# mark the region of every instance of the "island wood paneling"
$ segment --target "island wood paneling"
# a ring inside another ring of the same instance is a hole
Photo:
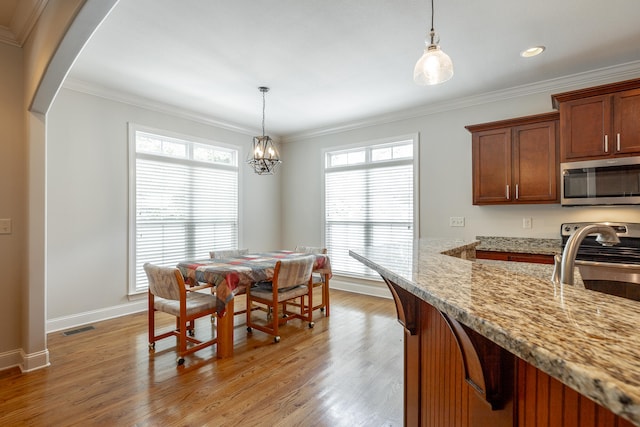
[[[500,356],[500,347],[445,315],[429,304],[385,278],[394,298],[399,322],[405,327],[405,396],[404,409],[405,426],[444,427],[491,426],[546,427],[632,427],[633,424],[580,394],[521,359]],[[482,369],[476,368],[479,360]]]
[[[630,422],[617,416],[607,409],[599,405],[524,361],[518,358],[517,403],[518,427],[633,427]]]
[[[423,303],[420,312],[420,334],[422,361],[420,374],[422,386],[420,411],[421,419],[418,425],[429,426],[465,427],[470,426],[489,426],[496,427],[513,425],[513,404],[509,395],[501,409],[493,410],[483,396],[467,379],[468,375],[458,342],[447,321],[434,307]]]

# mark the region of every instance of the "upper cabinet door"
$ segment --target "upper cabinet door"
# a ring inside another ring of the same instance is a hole
[[[511,128],[502,128],[473,133],[472,140],[473,174],[473,204],[492,204],[509,203],[511,199]]]
[[[605,95],[563,102],[560,109],[561,161],[565,162],[610,155],[612,149],[610,132],[611,126],[611,95]]]
[[[513,169],[514,201],[520,203],[527,203],[554,202],[558,200],[558,182],[557,178],[558,172],[556,134],[556,121],[550,121],[515,127],[513,131]]]
[[[627,91],[614,95],[613,99],[614,105],[614,125],[613,129],[614,143],[614,149],[615,153],[628,154],[636,154],[640,152],[640,89]]]
[[[552,95],[553,106],[560,111],[560,162],[608,158],[618,156],[624,157],[640,155],[640,79],[635,79]]]
[[[472,134],[473,205],[506,204],[558,203],[558,134],[558,112],[552,112],[488,123],[465,126]]]

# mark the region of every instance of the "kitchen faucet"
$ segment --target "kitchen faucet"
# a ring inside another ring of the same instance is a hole
[[[574,232],[569,238],[565,246],[560,263],[560,283],[570,285],[574,285],[574,274],[575,260],[579,246],[587,235],[597,233],[596,241],[604,246],[612,246],[621,242],[620,241],[614,228],[610,226],[602,224],[591,224],[583,227]],[[555,264],[554,279],[557,275],[559,257],[555,256]]]

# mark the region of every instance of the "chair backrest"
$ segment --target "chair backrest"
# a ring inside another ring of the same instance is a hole
[[[149,289],[152,294],[159,297],[172,300],[180,300],[181,288],[185,288],[183,276],[177,268],[156,266],[146,262],[143,266],[149,281]]]
[[[304,246],[296,246],[295,251],[296,252],[302,253],[317,254],[326,254],[328,249],[320,247]]]
[[[210,251],[210,258],[224,258],[238,256],[248,254],[248,249],[233,249],[229,250],[218,250]]]
[[[303,257],[288,259],[282,259],[276,263],[273,286],[281,289],[308,283],[312,273],[315,256],[309,255]]]

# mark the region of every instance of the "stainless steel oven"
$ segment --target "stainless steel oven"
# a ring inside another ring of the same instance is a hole
[[[635,300],[640,302],[640,223],[600,222],[614,228],[620,240],[619,244],[612,246],[603,246],[596,241],[596,235],[591,235],[586,237],[580,246],[576,258],[576,265],[579,270],[586,288]],[[593,223],[585,222],[578,223],[566,223],[561,225],[561,234],[563,247],[569,239],[570,235],[580,228]]]

